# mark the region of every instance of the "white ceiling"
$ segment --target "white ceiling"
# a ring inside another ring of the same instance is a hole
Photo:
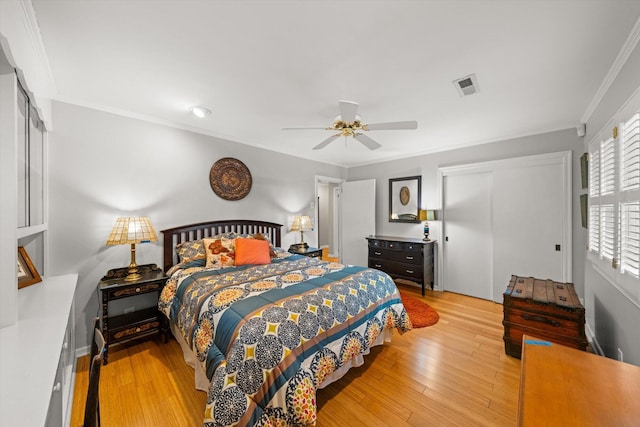
[[[573,127],[584,115],[640,15],[640,0],[361,1],[267,0],[155,1],[151,0],[97,1],[32,0],[59,100],[162,123],[323,162],[352,166]],[[371,131],[367,134],[384,146],[372,152],[353,139],[338,139],[320,152],[311,149],[332,134],[325,130],[282,131],[287,126],[330,125],[338,111],[338,100],[356,101],[364,123],[418,120],[418,130]],[[451,81],[475,72],[480,92],[461,98]],[[214,112],[202,120],[190,115],[188,108],[202,104]]]

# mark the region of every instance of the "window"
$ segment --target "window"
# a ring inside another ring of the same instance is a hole
[[[18,153],[18,228],[38,226],[44,224],[44,136],[45,132],[43,123],[40,119],[26,92],[18,82]]]
[[[640,302],[640,88],[616,115],[589,144],[589,257],[596,267],[626,294]]]

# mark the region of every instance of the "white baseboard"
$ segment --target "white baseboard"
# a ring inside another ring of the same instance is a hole
[[[585,325],[585,330],[587,337],[587,339],[591,345],[594,351],[597,355],[604,356],[604,353],[595,336],[591,327],[587,321]]]

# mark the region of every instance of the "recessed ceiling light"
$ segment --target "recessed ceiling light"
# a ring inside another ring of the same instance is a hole
[[[190,110],[195,116],[199,118],[203,118],[206,116],[211,114],[211,110],[201,106],[195,106],[190,108]]]

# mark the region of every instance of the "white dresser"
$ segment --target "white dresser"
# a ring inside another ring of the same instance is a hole
[[[0,329],[0,426],[56,427],[68,425],[73,388],[72,382],[75,357],[73,301],[78,277],[76,273],[62,276],[49,277],[41,282],[19,290],[18,295],[18,323]]]

